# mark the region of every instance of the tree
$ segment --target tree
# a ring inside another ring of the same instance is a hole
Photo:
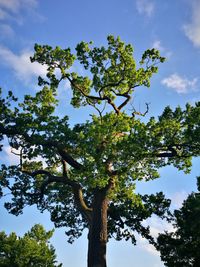
[[[154,239],[150,236],[149,229],[141,223],[154,213],[162,218],[167,217],[170,201],[165,198],[162,192],[152,195],[142,195],[135,192],[136,182],[142,180],[151,180],[159,177],[158,169],[170,164],[188,173],[190,169],[192,156],[198,156],[200,151],[199,142],[200,103],[195,106],[187,105],[185,111],[178,107],[173,112],[170,107],[166,107],[163,113],[158,119],[152,118],[146,123],[141,120],[149,110],[149,104],[143,114],[133,108],[129,111],[132,95],[138,86],[150,87],[150,79],[158,69],[157,64],[165,61],[156,49],[145,50],[138,68],[133,57],[133,48],[130,44],[126,45],[118,38],[107,36],[108,46],[94,47],[92,43],[81,42],[77,46],[74,55],[70,49],[53,48],[47,45],[35,45],[35,53],[31,60],[47,65],[47,79],[39,77],[38,82],[42,88],[35,96],[25,95],[24,100],[17,105],[17,100],[10,91],[7,97],[1,98],[0,113],[0,138],[7,136],[11,148],[19,151],[20,164],[16,166],[2,166],[1,177],[1,186],[9,189],[13,196],[10,202],[5,203],[5,207],[13,214],[18,215],[22,212],[24,206],[36,204],[39,210],[48,210],[56,227],[68,227],[67,234],[70,242],[81,235],[83,229],[88,228],[88,267],[106,267],[106,245],[109,238],[113,237],[119,240],[123,239],[135,241],[135,230],[152,243]],[[71,104],[74,108],[81,108],[87,106],[88,118],[86,122],[73,125],[69,124],[68,116],[59,117],[54,114],[59,103],[57,96],[57,88],[66,81],[69,83],[72,91]],[[80,64],[84,69],[84,75],[79,75],[72,70],[74,65]],[[38,156],[43,157],[43,162],[38,160]]]
[[[166,266],[173,267],[187,267],[191,266],[194,267],[198,267],[200,263],[200,255],[199,251],[200,243],[200,192],[196,193],[191,193],[186,200],[185,200],[181,209],[174,211],[174,223],[175,231],[170,233],[166,232],[159,235],[158,240],[157,248],[161,254],[161,258],[165,263]],[[200,189],[200,178],[198,178],[198,189]]]
[[[0,267],[25,267],[29,266],[46,267],[61,267],[63,264],[56,265],[56,259],[55,250],[52,245],[49,245],[49,239],[53,236],[53,231],[45,231],[42,225],[37,224],[32,227],[30,231],[26,233],[23,237],[18,237],[14,232],[7,236],[4,232],[0,232]]]

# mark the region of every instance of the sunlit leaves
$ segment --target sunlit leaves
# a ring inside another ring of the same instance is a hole
[[[150,79],[153,74],[157,72],[157,63],[164,62],[164,58],[160,56],[159,52],[154,49],[146,51],[142,57],[141,64],[146,63],[145,67],[136,68],[136,63],[133,57],[133,48],[130,44],[126,45],[119,37],[116,38],[111,35],[107,37],[107,46],[98,47],[94,47],[92,42],[80,42],[76,47],[76,55],[72,54],[70,48],[62,49],[58,47],[54,48],[46,45],[35,45],[35,53],[31,60],[32,62],[36,61],[47,66],[47,80],[39,76],[39,85],[49,85],[54,91],[61,81],[65,79],[69,81],[73,92],[73,97],[71,103],[75,108],[89,104],[88,100],[94,104],[101,104],[105,99],[109,103],[120,97],[125,97],[132,94],[136,86],[143,85],[149,87],[150,85]],[[85,70],[84,75],[80,76],[73,72],[70,68],[74,62],[83,66]]]

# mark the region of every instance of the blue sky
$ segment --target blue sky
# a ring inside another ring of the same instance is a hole
[[[0,0],[0,86],[5,91],[12,89],[17,96],[22,97],[24,93],[34,93],[37,89],[37,76],[45,73],[45,67],[29,63],[29,57],[33,52],[34,43],[74,48],[77,43],[83,40],[88,41],[93,40],[96,46],[105,44],[107,34],[119,35],[123,41],[133,44],[135,58],[139,61],[143,51],[153,47],[158,48],[163,56],[167,57],[167,61],[161,66],[159,72],[152,80],[150,89],[138,88],[134,97],[134,106],[142,111],[145,109],[145,102],[151,103],[148,116],[159,115],[167,104],[173,107],[179,105],[184,106],[186,102],[194,103],[200,99],[200,0],[170,0],[166,1],[156,0],[104,0],[100,1],[90,0],[61,0],[57,1],[45,0]],[[191,175],[186,175],[171,167],[160,170],[161,178],[157,181],[139,184],[137,190],[141,192],[154,192],[162,190],[173,200],[173,207],[179,207],[182,201],[191,191],[195,189],[196,181],[195,177],[199,174],[198,168],[199,160],[195,158]],[[129,243],[111,241],[108,245],[108,267],[134,266],[141,267],[147,266],[156,267],[163,267],[157,252],[138,236],[138,246],[134,247]],[[58,229],[55,233],[52,241],[56,249],[59,261],[63,262],[64,267],[72,266],[79,267],[86,266],[87,244],[87,238],[86,234],[72,245],[67,244],[64,234],[64,230]],[[31,228],[34,223],[40,222],[48,229],[52,228],[48,214],[40,214],[33,208],[26,208],[23,216],[15,217],[7,214],[1,201],[1,213],[0,230],[4,230],[8,233],[12,231],[22,234]],[[5,145],[5,150],[0,156],[0,161],[10,163],[16,162],[16,158],[10,152],[9,147]],[[165,222],[161,222],[153,217],[150,221],[154,235],[167,226]],[[87,113],[81,112],[82,118],[76,109],[70,122],[78,122],[87,118]],[[67,95],[67,85],[60,89],[60,100]],[[66,104],[66,112],[72,115],[72,110]]]

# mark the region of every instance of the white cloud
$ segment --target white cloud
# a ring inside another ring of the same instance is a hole
[[[143,224],[145,226],[150,226],[150,232],[152,236],[152,237],[157,238],[159,233],[163,233],[166,231],[170,232],[174,232],[176,230],[171,223],[166,222],[168,221],[162,220],[156,216],[152,216],[152,217],[144,221]],[[175,194],[171,196],[172,203],[172,207],[176,209],[180,209],[182,206],[183,201],[187,198],[188,194],[186,191],[179,191],[181,192],[176,192]],[[144,238],[138,235],[138,244],[140,248],[153,255],[157,255],[158,256],[160,255],[153,245],[149,244],[149,242]]]
[[[170,75],[169,77],[165,78],[161,81],[161,83],[169,88],[173,89],[175,91],[180,94],[185,94],[196,90],[196,86],[198,79],[199,78],[195,78],[192,80],[190,80],[184,77],[182,77],[175,73],[175,74]]]
[[[20,4],[21,1],[17,0],[0,0],[0,7],[10,11],[13,12],[17,12],[19,10]]]
[[[162,45],[160,40],[155,40],[153,43],[152,47],[160,51],[164,51],[165,49]]]
[[[34,19],[38,21],[43,21],[44,19],[44,17],[43,17],[36,12],[36,9],[38,4],[38,0],[0,0],[0,20],[8,22],[9,21],[13,21],[18,24],[21,25],[23,24],[26,17],[30,18],[30,16]]]
[[[155,7],[153,2],[150,0],[138,0],[136,1],[136,5],[137,11],[140,13],[138,14],[143,14],[148,16],[149,17],[153,14],[154,10]]]
[[[14,165],[18,165],[20,162],[20,156],[19,158],[20,151],[15,149],[11,148],[7,142],[4,142],[3,150],[1,154],[0,155],[0,159],[1,163],[5,164]],[[40,156],[37,156],[37,157],[31,160],[28,161],[31,162],[35,161],[40,162],[42,162],[44,168],[48,166],[47,165],[45,161],[45,159]]]
[[[145,226],[150,226],[150,231],[151,235],[155,238],[157,238],[159,233],[163,233],[165,231],[170,231],[170,232],[174,231],[174,227],[169,223],[163,220],[162,220],[155,216],[152,216],[152,217],[144,221],[143,224]],[[138,246],[142,249],[155,256],[159,256],[160,255],[153,245],[149,244],[149,243],[146,239],[141,237],[142,236],[138,236]]]
[[[0,39],[9,38],[13,38],[14,36],[14,32],[11,26],[7,24],[0,24]]]
[[[200,1],[198,0],[193,0],[192,2],[191,0],[192,8],[192,13],[191,22],[185,25],[184,26],[183,28],[187,37],[191,40],[194,46],[199,47],[200,47]]]
[[[60,83],[60,85],[58,89],[58,96],[59,98],[63,98],[64,95],[66,98],[66,93],[69,97],[70,96],[70,92],[71,93],[69,89],[71,89],[71,85],[69,81],[68,80],[64,80],[64,81]],[[58,70],[58,75],[60,74]]]
[[[157,238],[157,237],[159,233],[163,233],[165,231],[174,231],[174,229],[172,225],[173,224],[168,223],[167,221],[163,220],[156,216],[152,216],[152,217],[148,219],[143,223],[145,227],[146,226],[149,225],[150,227],[150,231],[151,235],[155,238]]]
[[[166,49],[162,44],[160,40],[155,40],[152,45],[152,48],[154,48],[158,50],[168,59],[172,56],[172,52]]]
[[[17,13],[21,10],[19,9],[26,8],[35,8],[37,5],[37,1],[35,0],[0,0],[0,8],[4,10],[5,11],[10,12]]]
[[[143,224],[145,226],[150,226],[150,231],[151,235],[155,238],[157,238],[159,233],[164,233],[164,231],[173,232],[176,230],[173,226],[172,224],[155,216],[152,216],[152,217],[144,221]],[[176,209],[177,209],[181,208],[183,201],[187,198],[188,194],[186,191],[179,191],[181,192],[176,192],[175,194],[171,196],[172,203],[172,207]],[[144,250],[153,255],[155,255],[159,256],[159,252],[157,251],[153,245],[149,244],[149,242],[145,239],[140,236],[138,236],[138,244],[140,248]]]
[[[20,55],[15,54],[10,50],[6,47],[0,46],[0,54],[1,64],[3,63],[13,70],[17,78],[26,83],[29,83],[34,76],[45,76],[46,72],[46,67],[40,64],[35,62],[33,63],[30,62],[30,56],[34,54],[30,51],[24,51],[19,54]]]
[[[172,207],[176,209],[180,209],[182,206],[184,200],[188,197],[188,193],[185,191],[179,191],[181,192],[176,192],[175,194],[170,197],[170,198],[172,202]]]
[[[155,248],[153,245],[149,244],[149,242],[144,238],[140,237],[138,241],[139,241],[138,245],[140,249],[141,248],[143,250],[144,250],[149,253],[155,256],[159,256],[160,254]]]
[[[6,19],[8,15],[7,12],[6,12],[0,8],[0,20],[2,20]]]
[[[3,152],[0,156],[1,163],[7,164],[5,163],[7,163],[11,165],[15,164],[19,164],[19,157],[11,152],[17,153],[17,151],[15,150],[13,151],[9,145],[4,145],[3,148]]]

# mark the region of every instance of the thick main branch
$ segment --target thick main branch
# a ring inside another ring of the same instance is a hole
[[[82,215],[87,219],[90,224],[91,220],[91,213],[92,209],[88,207],[84,199],[84,198],[81,185],[78,183],[69,179],[65,172],[65,176],[57,176],[53,175],[49,172],[45,170],[37,170],[37,171],[30,173],[32,172],[22,171],[25,173],[33,177],[34,177],[38,175],[43,175],[47,176],[47,179],[44,180],[40,187],[40,199],[42,199],[44,195],[45,190],[49,184],[50,185],[52,183],[62,183],[71,187],[74,195],[74,199],[77,206]]]
[[[63,148],[58,142],[50,140],[41,140],[39,135],[31,136],[25,132],[23,133],[22,131],[18,130],[16,126],[10,126],[6,127],[2,124],[0,124],[0,133],[4,135],[16,137],[14,136],[21,136],[23,137],[25,141],[34,146],[36,145],[40,145],[44,147],[51,148],[55,148],[60,156],[61,156],[63,160],[65,160],[68,164],[74,168],[79,170],[83,168],[83,166],[77,161],[68,153],[66,149]]]

